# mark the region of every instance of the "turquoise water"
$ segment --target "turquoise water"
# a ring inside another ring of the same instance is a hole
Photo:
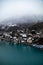
[[[28,46],[22,45],[15,45],[11,46],[13,45],[6,45],[1,43],[3,42],[0,42],[0,65],[43,65],[43,50],[42,50]]]

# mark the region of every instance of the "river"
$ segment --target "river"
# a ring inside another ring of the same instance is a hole
[[[0,44],[0,65],[43,65],[43,50],[41,50],[37,48],[32,47],[23,45],[9,45],[1,44],[1,41]]]

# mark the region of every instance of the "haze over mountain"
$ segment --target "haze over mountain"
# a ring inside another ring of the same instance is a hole
[[[12,25],[17,24],[20,23],[18,24],[27,23],[33,23],[42,22],[43,20],[43,16],[32,16],[34,15],[30,16],[31,15],[28,16],[16,17],[17,18],[13,17],[6,19],[5,20],[0,22],[0,24],[9,25],[11,25],[14,24]]]
[[[43,20],[43,0],[0,0],[0,24],[11,24],[20,23],[24,23],[28,22],[28,23],[32,22],[36,22],[41,20],[42,22]]]

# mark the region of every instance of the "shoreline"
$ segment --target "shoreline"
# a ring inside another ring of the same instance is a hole
[[[28,43],[20,43],[10,42],[4,41],[0,41],[1,42],[3,42],[0,44],[11,45],[21,45],[30,46],[41,49],[43,50],[43,45],[39,45],[35,43],[30,44]]]
[[[34,44],[30,45],[36,48],[43,49],[43,45]]]

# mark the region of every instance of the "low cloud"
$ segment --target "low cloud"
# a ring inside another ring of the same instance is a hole
[[[0,20],[3,20],[10,17],[15,16],[16,18],[16,16],[29,15],[43,15],[43,8],[42,5],[43,7],[43,2],[42,2],[38,0],[34,1],[34,0],[33,1],[31,0],[27,1],[29,0],[25,1],[20,0],[16,1],[18,0],[14,1],[10,1],[4,0],[5,1],[2,0],[1,4],[0,5],[1,5],[0,8],[1,8],[0,15]]]

